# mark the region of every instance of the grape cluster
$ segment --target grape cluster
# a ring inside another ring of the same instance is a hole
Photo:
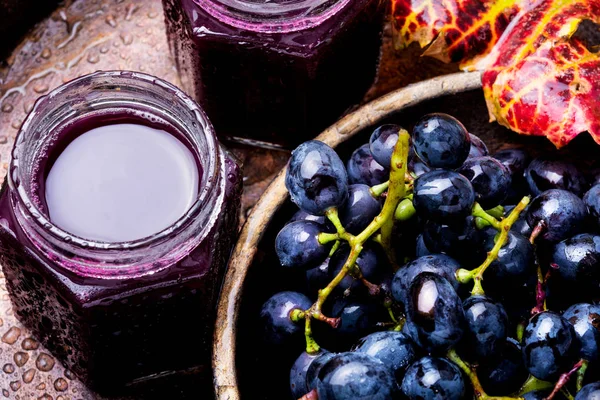
[[[304,400],[403,399],[540,399],[567,398],[579,400],[600,398],[599,348],[600,344],[600,296],[600,184],[570,160],[556,156],[532,159],[523,149],[505,149],[491,156],[484,143],[450,115],[437,113],[423,116],[410,133],[398,125],[383,125],[374,130],[368,143],[357,148],[345,164],[332,148],[319,141],[304,142],[292,154],[285,181],[292,200],[300,209],[276,236],[275,249],[282,268],[300,271],[305,278],[305,292],[278,292],[262,306],[261,318],[266,343],[299,355],[290,370],[291,398]]]

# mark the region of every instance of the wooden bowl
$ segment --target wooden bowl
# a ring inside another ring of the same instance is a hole
[[[257,335],[258,315],[260,307],[265,300],[278,291],[298,289],[300,277],[294,282],[295,277],[278,265],[274,250],[275,235],[296,209],[290,202],[284,183],[285,171],[281,171],[272,182],[252,211],[242,231],[232,255],[219,302],[213,348],[214,385],[217,399],[222,400],[253,399],[281,399],[290,398],[288,386],[289,368],[294,361],[278,357],[282,361],[272,362],[269,349],[261,345],[260,339]],[[479,72],[448,75],[421,82],[392,92],[361,107],[335,123],[316,138],[335,148],[345,160],[353,149],[366,142],[374,126],[383,122],[395,122],[410,130],[418,118],[430,112],[445,112],[453,115],[463,122],[469,131],[481,137],[492,153],[503,147],[528,146],[532,154],[553,149],[548,141],[542,138],[520,136],[494,123],[490,124],[481,86]]]

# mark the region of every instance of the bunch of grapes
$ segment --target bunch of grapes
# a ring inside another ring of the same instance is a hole
[[[597,366],[600,330],[600,282],[600,177],[586,175],[569,160],[556,157],[540,157],[531,161],[523,149],[507,149],[490,156],[484,143],[454,118],[445,114],[428,114],[417,123],[411,134],[397,125],[383,125],[374,130],[368,143],[355,150],[345,165],[334,150],[320,141],[303,142],[293,153],[287,169],[286,187],[299,210],[281,230],[274,243],[281,267],[305,271],[306,292],[278,292],[263,305],[260,315],[266,342],[300,354],[290,373],[291,398],[308,400],[399,399],[541,399],[564,398],[580,400],[600,398],[600,370]]]

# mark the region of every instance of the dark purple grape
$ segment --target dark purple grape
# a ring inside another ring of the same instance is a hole
[[[594,186],[584,195],[583,200],[587,208],[589,213],[594,219],[594,221],[597,227],[600,226],[600,183]]]
[[[359,267],[362,274],[369,282],[376,284],[381,283],[390,267],[387,262],[372,246],[365,246],[359,255],[356,264]],[[329,280],[331,280],[340,272],[350,253],[350,248],[346,245],[342,245],[331,258],[329,266]],[[363,283],[349,275],[348,275],[336,286],[336,291],[344,291],[348,289],[352,291],[363,289],[364,287]]]
[[[337,354],[335,353],[329,352],[325,352],[319,356],[312,361],[307,370],[306,377],[306,384],[308,391],[310,391],[316,388],[319,373],[322,367],[331,359]]]
[[[302,220],[290,223],[284,226],[277,236],[275,242],[275,248],[281,265],[287,267],[305,268],[309,269],[318,265],[326,259],[332,246],[320,244],[318,240],[318,235],[324,231],[324,227],[316,222]]]
[[[335,233],[336,229],[331,222],[326,216],[318,216],[310,214],[302,210],[298,210],[292,217],[288,222],[289,223],[302,220],[312,221],[318,223],[324,227],[324,231],[330,233]]]
[[[470,143],[470,147],[469,151],[468,158],[488,156],[489,152],[484,142],[477,136],[473,134],[469,133]]]
[[[428,272],[422,272],[413,281],[409,289],[409,298],[407,306],[407,320],[409,337],[428,352],[439,351],[446,351],[457,343],[461,338],[464,332],[465,318],[462,302],[451,284],[444,278],[434,273]]]
[[[312,140],[303,143],[294,150],[290,159],[286,175],[285,183],[293,202],[300,208],[310,214],[317,215],[323,215],[329,208],[341,206],[345,202],[348,192],[348,176],[343,163],[335,151],[323,142]]]
[[[469,153],[470,145],[470,140],[468,132],[462,124],[455,118],[449,115],[440,113],[435,113],[426,115],[415,125],[412,136],[414,149],[419,158],[429,166],[433,168],[443,168],[454,169],[459,167],[466,159]]]
[[[284,291],[274,295],[262,305],[260,315],[261,321],[264,331],[264,338],[266,342],[276,345],[281,345],[288,342],[294,336],[301,336],[304,330],[304,323],[296,323],[292,321],[290,315],[293,310],[305,310],[311,307],[312,303],[309,298],[300,293],[288,291]]]
[[[444,253],[454,258],[467,268],[478,266],[486,258],[486,253],[482,246],[483,235],[476,227],[474,217],[470,216],[463,221],[450,224],[440,224],[430,221],[426,223],[423,232],[423,238],[425,244],[429,250],[435,253]]]
[[[470,181],[475,192],[476,201],[485,209],[492,208],[502,203],[506,197],[511,184],[511,180],[510,171],[497,160],[489,156],[469,158],[458,171]]]
[[[444,222],[461,220],[471,214],[472,209],[475,199],[475,195],[472,184],[462,175],[455,172],[442,170],[434,170],[419,177],[415,180],[413,198],[413,204],[419,216],[426,220],[432,220],[438,222]]]
[[[415,156],[414,158],[410,159],[409,160],[408,168],[411,173],[416,177],[418,177],[422,175],[431,171],[431,168]]]
[[[332,306],[331,316],[335,318],[340,318],[339,324],[333,333],[336,346],[343,347],[347,344],[355,343],[358,339],[372,332],[375,328],[381,314],[379,307],[369,302],[361,302],[344,299],[337,299]]]
[[[521,284],[536,275],[536,269],[534,257],[534,250],[529,240],[520,234],[511,231],[508,235],[507,241],[500,250],[497,258],[486,271],[484,277],[493,284],[497,284],[500,288],[508,286],[514,286],[513,283]],[[495,244],[495,235],[487,238],[484,245],[486,251],[491,251]]]
[[[600,382],[595,382],[586,385],[579,391],[575,397],[575,400],[596,400],[600,398]]]
[[[562,189],[571,192],[580,197],[585,193],[589,187],[585,175],[573,164],[564,160],[559,159],[554,156],[542,156],[533,160],[526,169],[525,174],[531,193],[536,196],[550,189]]]
[[[315,359],[328,352],[322,349],[317,352],[312,354],[305,352],[304,350],[294,363],[290,372],[290,389],[293,399],[298,399],[310,391],[307,385],[306,378],[308,369]]]
[[[580,357],[589,361],[597,361],[599,357],[600,343],[600,306],[586,303],[579,303],[571,306],[563,313],[563,317],[573,326],[580,345]]]
[[[461,268],[460,264],[452,258],[446,255],[440,254],[433,254],[415,259],[399,269],[394,276],[392,283],[392,294],[395,300],[401,303],[406,303],[409,289],[416,277],[423,272],[431,272],[440,275],[449,281],[455,290],[458,290],[460,284],[456,279],[455,275],[457,270]]]
[[[557,273],[565,283],[578,285],[580,290],[590,290],[597,291],[600,287],[600,236],[584,233],[565,240],[556,245],[552,257],[552,262],[558,266]]]
[[[405,372],[409,365],[413,363],[416,359],[416,353],[415,346],[411,339],[401,332],[391,331],[378,332],[373,333],[361,339],[354,348],[354,351],[367,354],[382,362],[387,368],[394,372],[397,381],[401,382]]]
[[[508,334],[508,317],[502,305],[484,296],[471,296],[465,300],[463,304],[466,323],[466,329],[460,344],[461,353],[467,355],[470,360],[478,361],[492,356],[498,354],[505,342]]]
[[[505,396],[510,394],[519,390],[528,377],[529,374],[523,363],[522,351],[519,343],[513,339],[509,338],[502,344],[498,353],[493,357],[487,359],[479,365],[477,372],[483,388],[486,393],[491,396]]]
[[[551,392],[551,390],[537,390],[526,393],[522,396],[524,400],[545,400]]]
[[[533,228],[541,221],[545,226],[540,236],[547,242],[558,242],[579,233],[584,229],[587,216],[587,210],[582,200],[574,194],[566,190],[554,189],[546,191],[534,198],[529,207],[526,215],[528,224]]]
[[[427,247],[424,242],[423,233],[419,234],[416,240],[416,244],[415,255],[417,258],[420,257],[433,254]]]
[[[354,184],[349,186],[349,194],[346,202],[339,212],[339,217],[345,229],[352,234],[357,235],[365,229],[381,211],[382,206],[380,201],[371,194],[369,186],[362,184]]]
[[[374,130],[370,137],[369,146],[370,144],[370,151],[373,157],[378,163],[387,168],[390,168],[392,155],[394,149],[398,140],[399,133],[402,128],[400,125],[386,124],[380,126]]]
[[[369,186],[373,186],[385,182],[389,179],[389,169],[384,167],[375,160],[372,155],[369,148],[369,144],[365,144],[353,152],[347,163],[347,167],[349,182],[352,184],[365,184]]]
[[[525,365],[529,372],[538,379],[552,381],[556,379],[564,372],[574,365],[579,351],[577,339],[574,329],[566,319],[551,311],[544,311],[532,317],[524,331],[522,343],[522,348]]]
[[[308,293],[311,296],[317,296],[319,290],[327,286],[331,279],[329,277],[329,265],[330,259],[326,258],[321,264],[313,268],[306,271],[306,278]]]
[[[517,177],[523,177],[526,168],[529,164],[530,158],[526,151],[522,149],[515,148],[501,150],[495,153],[493,157],[502,163],[509,171],[513,180]]]
[[[356,400],[360,399],[379,400],[388,400],[398,398],[399,390],[392,372],[381,362],[365,354],[348,352],[335,355],[320,369],[316,387],[319,400]]]
[[[459,368],[446,359],[428,356],[422,358],[410,366],[407,371],[402,382],[401,389],[404,395],[410,400],[458,400],[462,399],[465,393],[465,385],[463,377]]]

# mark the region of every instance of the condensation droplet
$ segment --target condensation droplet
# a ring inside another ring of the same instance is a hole
[[[61,377],[62,378],[57,378],[54,383],[54,387],[57,391],[62,392],[66,391],[68,388],[68,383],[65,379]]]
[[[31,368],[26,371],[23,374],[22,378],[24,382],[28,384],[32,382],[35,376],[36,372],[36,370],[32,368]]]
[[[2,392],[3,396],[7,398],[8,398],[10,394],[7,389],[3,389]]]
[[[114,28],[115,27],[117,26],[117,23],[113,15],[108,15],[105,20],[107,24]]]
[[[15,392],[18,391],[21,387],[21,382],[19,381],[11,381],[9,385],[11,389]]]
[[[65,369],[64,374],[64,375],[67,379],[72,380],[74,379],[73,373],[68,369]]]
[[[36,85],[35,85],[33,89],[36,93],[41,94],[46,92],[49,90],[49,86],[45,83],[40,83]]]
[[[41,54],[41,57],[45,59],[46,59],[50,58],[51,54],[51,50],[48,48],[44,48]]]
[[[109,50],[109,48],[105,46],[100,47],[100,50],[99,50],[101,54],[106,54]]]
[[[46,353],[40,353],[37,359],[36,360],[36,367],[41,371],[46,372],[52,370],[55,364],[55,361],[53,357]]]
[[[34,104],[33,102],[28,102],[24,103],[24,110],[26,113],[30,113],[32,111]]]
[[[34,350],[38,349],[39,345],[39,343],[34,339],[30,337],[28,337],[22,341],[21,347],[25,350]]]
[[[52,396],[46,393],[42,395],[43,396],[38,397],[38,400],[54,400]]]
[[[36,389],[41,390],[45,390],[46,386],[46,384],[42,382],[43,383],[38,384],[38,387],[37,385]]]
[[[1,341],[10,345],[14,344],[17,341],[21,334],[21,332],[20,328],[16,327],[11,327],[2,337]]]
[[[6,113],[10,113],[13,109],[14,108],[12,104],[8,103],[5,103],[2,107],[2,112]]]
[[[87,61],[92,64],[98,63],[99,61],[100,60],[98,55],[94,53],[90,53],[89,55],[88,53]]]
[[[16,120],[15,120],[11,123],[11,127],[18,130],[20,127],[22,123],[22,121],[18,119]]]
[[[130,33],[122,32],[120,35],[120,37],[122,41],[125,45],[130,45],[133,41],[133,37]]]
[[[21,367],[25,365],[29,359],[29,354],[25,352],[19,351],[14,354],[13,358],[15,362],[15,364],[19,367]]]
[[[125,20],[127,21],[131,20],[132,15],[136,12],[138,8],[136,5],[132,4],[128,4],[126,8],[126,13]]]
[[[157,17],[158,15],[159,14],[155,11],[152,11],[148,12],[147,16],[152,19]]]
[[[3,366],[2,370],[7,374],[11,374],[14,373],[15,369],[15,366],[11,363],[7,363]]]

